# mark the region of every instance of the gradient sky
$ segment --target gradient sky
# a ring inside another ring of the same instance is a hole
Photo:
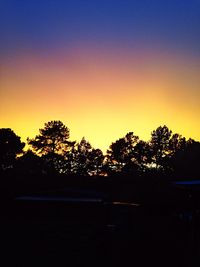
[[[0,0],[0,128],[7,127],[12,128],[24,141],[28,137],[33,138],[48,120],[61,120],[70,129],[71,139],[79,141],[83,135],[95,147],[101,148],[105,152],[111,143],[131,130],[142,139],[149,140],[151,131],[159,126],[166,124],[173,132],[177,132],[188,138],[200,139],[200,4],[200,0]]]

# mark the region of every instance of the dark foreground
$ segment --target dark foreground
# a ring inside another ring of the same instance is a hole
[[[199,231],[199,218],[197,214],[195,218],[187,214],[182,214],[178,212],[167,212],[153,209],[149,207],[125,205],[118,203],[113,204],[105,203],[72,203],[50,202],[18,201],[10,206],[10,211],[1,218],[1,244],[2,242],[1,254],[2,266],[10,266],[25,267],[52,266],[56,267],[63,266],[71,267],[80,266],[156,266],[185,267],[200,266]]]

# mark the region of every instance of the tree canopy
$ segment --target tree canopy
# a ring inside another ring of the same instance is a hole
[[[73,173],[75,173],[81,175],[96,175],[101,173],[101,169],[103,164],[104,157],[102,151],[99,149],[94,149],[88,141],[83,137],[79,143],[76,143],[73,149],[73,153],[72,169]]]
[[[68,141],[70,134],[69,130],[62,122],[58,120],[57,122],[56,120],[52,121],[46,122],[44,128],[40,129],[39,130],[40,134],[38,135],[33,139],[29,139],[27,140],[29,145],[31,145],[34,151],[42,155],[55,154],[63,154],[64,150],[65,152],[71,144],[72,143]]]
[[[199,157],[199,149],[200,143],[191,139],[186,140],[186,138],[177,133],[173,133],[166,125],[160,126],[151,133],[151,137],[149,141],[140,140],[139,137],[132,132],[128,132],[125,136],[112,143],[107,151],[106,155],[99,149],[93,148],[89,141],[84,138],[79,142],[69,140],[70,134],[69,128],[60,121],[53,120],[45,123],[43,128],[39,130],[39,134],[33,139],[28,138],[27,141],[32,150],[26,152],[18,161],[20,168],[25,170],[23,163],[27,165],[26,173],[60,173],[68,175],[74,174],[83,176],[92,175],[108,175],[120,173],[124,175],[140,176],[148,172],[164,174],[169,176],[174,175],[182,177],[186,174],[198,178],[200,158]],[[25,145],[15,133],[10,129],[3,129],[0,129],[0,159],[1,169],[13,167],[16,157],[22,152]]]
[[[125,137],[119,139],[115,142],[111,144],[109,150],[107,150],[107,162],[112,170],[117,171],[122,171],[125,166],[131,163],[133,163],[133,159],[135,151],[134,150],[139,141],[139,137],[134,135],[133,132],[128,132]]]
[[[0,167],[1,169],[12,168],[14,163],[16,159],[16,156],[23,152],[23,147],[24,149],[25,143],[23,142],[21,142],[21,138],[14,133],[14,131],[9,128],[1,128],[0,131]]]

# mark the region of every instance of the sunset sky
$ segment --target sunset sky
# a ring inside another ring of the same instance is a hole
[[[0,0],[0,128],[10,128],[25,141],[27,137],[33,138],[48,120],[61,120],[70,130],[71,135],[70,139],[79,141],[84,136],[96,148],[100,148],[105,152],[111,143],[123,136],[128,132],[132,131],[143,140],[149,140],[151,132],[159,126],[166,124],[173,132],[177,132],[188,138],[190,137],[200,141],[200,0]]]

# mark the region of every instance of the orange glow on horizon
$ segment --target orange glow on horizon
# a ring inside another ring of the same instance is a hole
[[[33,138],[48,120],[60,120],[70,129],[71,135],[70,139],[79,141],[84,136],[95,147],[101,148],[105,153],[110,144],[124,135],[131,130],[143,140],[149,140],[151,131],[165,124],[174,132],[178,132],[187,138],[191,137],[196,140],[200,140],[199,116],[200,112],[200,77],[199,73],[200,67],[195,60],[184,60],[168,56],[141,53],[118,57],[112,54],[82,51],[70,55],[46,57],[38,56],[17,56],[9,62],[5,60],[1,62],[1,87],[0,128],[10,127],[25,141],[27,137]]]

